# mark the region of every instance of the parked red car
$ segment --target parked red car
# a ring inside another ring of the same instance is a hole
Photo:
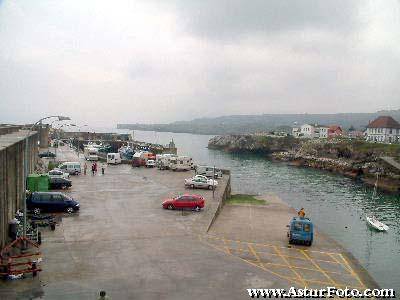
[[[163,208],[166,209],[185,209],[189,208],[198,211],[202,208],[204,208],[205,202],[204,198],[200,195],[190,194],[184,194],[171,199],[166,199],[162,204]]]

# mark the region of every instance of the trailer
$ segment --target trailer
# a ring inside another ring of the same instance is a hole
[[[192,169],[193,167],[193,159],[187,156],[176,156],[178,157],[173,157],[170,159],[170,163],[169,168],[174,171],[188,171]]]
[[[84,156],[86,160],[93,161],[97,161],[99,159],[98,154],[98,148],[90,147],[85,147],[84,150]]]
[[[161,170],[165,170],[170,168],[171,159],[177,157],[177,155],[173,154],[158,154],[160,155],[156,155],[156,167]]]

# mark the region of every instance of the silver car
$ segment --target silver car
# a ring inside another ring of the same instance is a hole
[[[57,169],[54,169],[48,172],[49,177],[52,178],[60,178],[69,179],[70,175],[69,173],[66,173],[61,170],[56,168]]]
[[[201,175],[197,175],[193,177],[188,179],[185,179],[185,185],[186,187],[195,188],[199,188],[212,189],[216,187],[217,187],[218,183],[216,180],[207,178],[206,176]]]

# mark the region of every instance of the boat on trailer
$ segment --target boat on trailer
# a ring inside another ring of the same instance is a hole
[[[375,216],[366,216],[366,219],[369,225],[375,229],[381,231],[386,231],[390,228],[388,226],[378,220],[377,220]]]

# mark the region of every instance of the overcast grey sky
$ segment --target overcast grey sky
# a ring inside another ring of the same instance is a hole
[[[34,121],[45,115],[60,114],[71,116],[78,124],[112,125],[118,122],[146,122],[157,123],[233,114],[369,112],[384,109],[396,109],[400,107],[400,2],[396,0],[353,1],[347,0],[286,0],[261,0],[241,1],[237,0],[111,1],[66,0],[48,1],[0,1],[0,122]]]

